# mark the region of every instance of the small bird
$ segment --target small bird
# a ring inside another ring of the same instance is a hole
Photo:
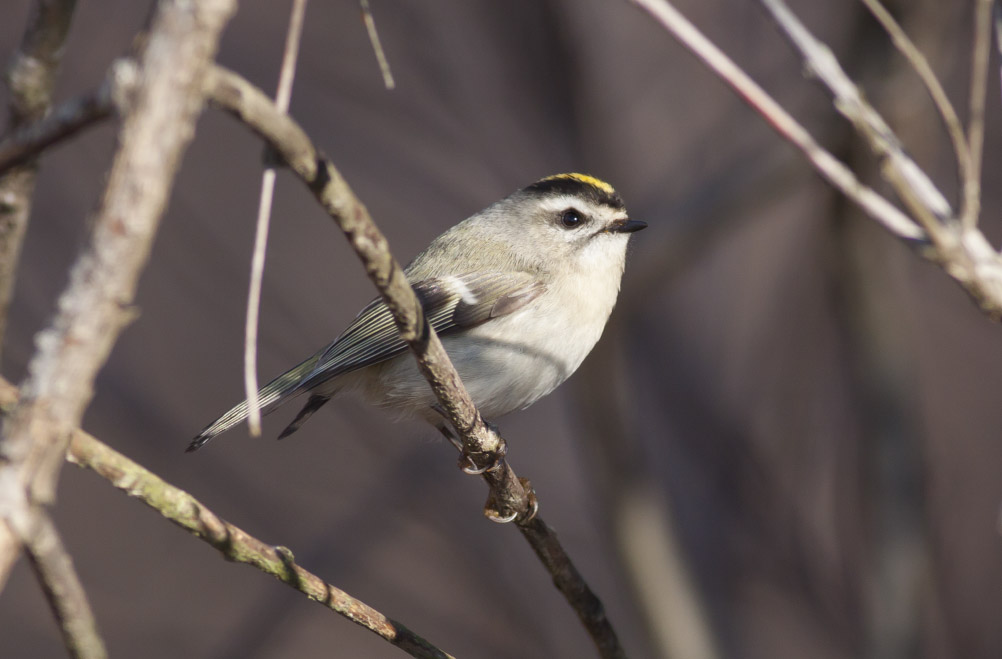
[[[430,324],[434,328],[482,416],[491,419],[528,406],[555,389],[575,371],[600,338],[618,296],[630,235],[648,225],[628,217],[622,199],[608,183],[585,174],[567,173],[546,177],[500,200],[441,234],[404,269]],[[292,434],[333,395],[355,391],[374,404],[402,416],[423,418],[451,438],[430,386],[418,370],[384,302],[378,298],[366,306],[340,336],[324,348],[264,386],[259,393],[261,412],[267,414],[292,398],[308,392],[307,403],[278,438]],[[186,451],[195,451],[218,434],[246,420],[249,411],[245,400],[206,427],[191,442]]]

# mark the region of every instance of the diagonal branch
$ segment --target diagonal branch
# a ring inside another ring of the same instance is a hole
[[[73,566],[72,561],[52,520],[44,510],[38,510],[33,519],[34,527],[28,533],[23,534],[25,550],[45,592],[48,601],[61,630],[65,647],[74,659],[106,659],[107,653],[85,592]]]
[[[41,152],[114,115],[125,113],[136,85],[136,66],[133,60],[124,58],[114,62],[101,86],[95,91],[64,102],[57,106],[43,118],[14,130],[0,139],[0,174],[6,175],[8,171],[37,157]]]
[[[164,481],[156,475],[81,430],[72,432],[67,460],[79,466],[91,470],[120,490],[142,502],[185,530],[217,549],[228,560],[246,564],[274,577],[342,616],[378,635],[415,657],[426,659],[453,659],[442,651],[404,626],[299,566],[288,549],[267,544],[219,517],[188,493]],[[0,376],[0,413],[13,407],[18,397],[17,389]]]
[[[899,139],[846,74],[829,48],[814,37],[790,10],[783,0],[760,0],[784,34],[800,53],[809,71],[825,85],[833,96],[835,109],[852,123],[857,132],[866,138],[871,148],[895,174],[890,179],[896,191],[909,208],[921,221],[934,243],[944,244],[948,240],[946,232],[941,230],[941,224],[953,222],[953,212],[948,202],[935,185],[905,152]]]
[[[765,118],[780,135],[796,146],[810,161],[819,174],[841,192],[851,199],[868,215],[879,222],[891,233],[907,241],[925,241],[925,232],[912,220],[875,191],[860,182],[848,167],[820,145],[809,132],[725,54],[669,3],[664,0],[630,0],[653,16],[658,22],[735,90],[739,95]]]
[[[549,571],[558,587],[583,622],[603,657],[625,657],[624,652],[599,600],[583,580],[551,529],[535,515],[535,499],[527,480],[518,478],[504,459],[504,443],[500,436],[482,420],[436,335],[425,319],[412,288],[389,250],[386,240],[333,164],[318,152],[304,132],[291,118],[277,111],[265,94],[234,73],[216,66],[207,78],[206,94],[212,103],[238,118],[268,143],[306,184],[345,234],[392,313],[401,335],[415,354],[419,367],[434,391],[444,412],[463,441],[466,456],[478,467],[486,469],[483,475],[491,490],[485,513],[495,521],[516,519],[521,531]]]
[[[995,320],[1002,320],[1002,258],[972,221],[965,226],[956,219],[947,201],[928,177],[905,152],[898,138],[845,74],[830,49],[813,37],[781,0],[761,0],[800,53],[805,65],[828,86],[835,98],[835,109],[848,119],[883,161],[882,174],[921,226],[868,187],[861,184],[848,167],[818,145],[811,135],[768,95],[742,70],[666,0],[630,0],[649,13],[768,121],[782,137],[797,146],[825,179],[896,236],[912,242],[922,240],[920,254],[938,265],[964,288],[985,313]]]
[[[0,171],[6,175],[8,169],[22,165],[49,147],[70,137],[87,127],[108,118],[114,112],[107,86],[103,86],[94,93],[90,93],[62,104],[43,119],[12,133],[0,142]]]

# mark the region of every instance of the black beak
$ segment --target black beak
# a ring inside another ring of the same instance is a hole
[[[630,219],[625,219],[621,220],[617,220],[608,227],[608,231],[619,233],[632,233],[646,228],[648,225],[645,221]]]

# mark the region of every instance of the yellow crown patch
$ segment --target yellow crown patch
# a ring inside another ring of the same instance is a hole
[[[609,195],[615,195],[615,190],[611,185],[595,177],[589,175],[578,173],[563,173],[544,178],[542,181],[567,180],[574,180],[593,187]]]

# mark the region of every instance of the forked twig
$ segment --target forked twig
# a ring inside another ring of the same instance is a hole
[[[980,193],[980,189],[976,181],[970,148],[960,120],[942,85],[929,64],[927,59],[879,0],[861,0],[864,4],[887,32],[895,46],[910,64],[924,85],[935,105],[952,144],[957,162],[959,183],[963,193],[961,217],[966,217],[972,213],[976,219]]]
[[[921,226],[868,187],[862,185],[845,165],[817,146],[812,137],[769,97],[717,47],[708,40],[666,0],[630,0],[646,10],[754,108],[786,139],[798,147],[825,178],[866,212],[899,237],[931,243],[931,248],[920,249],[921,255],[940,265],[944,271],[958,282],[991,318],[1002,321],[1002,258],[976,226],[964,226],[954,214],[949,203],[931,180],[905,152],[898,138],[847,76],[830,50],[810,33],[781,0],[760,0],[800,54],[805,66],[828,87],[834,97],[834,108],[847,119],[881,159],[883,176],[893,187],[901,201]],[[981,168],[972,166],[972,177]]]
[[[860,182],[851,170],[817,142],[802,125],[798,122],[724,53],[666,0],[631,0],[650,14],[666,29],[733,88],[745,101],[754,108],[785,138],[795,145],[810,161],[818,172],[835,187],[852,200],[868,215],[879,222],[894,235],[909,241],[925,241],[925,232],[901,211],[869,187]]]

